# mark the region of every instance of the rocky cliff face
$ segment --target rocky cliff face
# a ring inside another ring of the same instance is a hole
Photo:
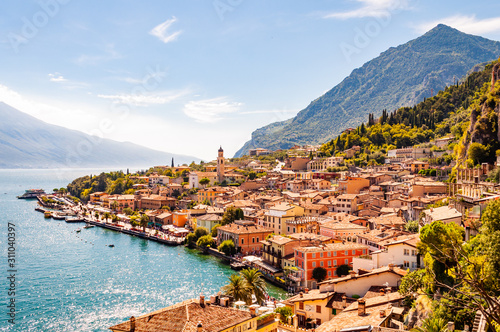
[[[355,127],[366,121],[370,112],[379,117],[384,109],[391,111],[402,106],[411,106],[431,96],[431,91],[437,92],[464,76],[474,65],[497,59],[500,54],[500,43],[476,36],[465,34],[455,29],[440,24],[422,36],[398,47],[392,47],[373,60],[356,69],[339,84],[312,102],[292,119],[262,127],[252,133],[252,138],[236,153],[237,157],[246,154],[249,149],[259,147],[274,150],[288,148],[296,144],[321,144],[335,137],[348,127]]]
[[[469,158],[469,148],[472,143],[477,143],[482,144],[485,148],[484,152],[485,156],[485,160],[490,161],[494,158],[496,150],[500,148],[500,63],[498,62],[492,65],[491,72],[491,81],[484,86],[480,95],[476,97],[474,102],[470,107],[470,122],[467,130],[462,139],[462,147],[459,152],[458,159],[463,162]]]

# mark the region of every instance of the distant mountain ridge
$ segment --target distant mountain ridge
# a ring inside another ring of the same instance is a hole
[[[176,164],[188,163],[200,159],[194,157],[169,153],[158,151],[128,142],[119,142],[88,135],[82,132],[43,122],[0,101],[0,163],[0,168],[64,168],[87,167],[142,167],[158,165],[170,165],[172,156]]]
[[[260,147],[273,150],[289,148],[296,144],[318,144],[323,143],[335,137],[348,127],[355,127],[367,120],[369,113],[374,113],[377,118],[385,108],[390,111],[402,106],[411,106],[431,96],[431,89],[435,93],[464,76],[474,65],[494,60],[500,55],[500,42],[486,39],[482,37],[466,34],[445,25],[440,24],[422,36],[397,47],[392,47],[361,67],[356,69],[339,84],[312,102],[292,119],[267,125],[254,131],[251,138],[234,156],[238,157],[247,154],[249,149]]]

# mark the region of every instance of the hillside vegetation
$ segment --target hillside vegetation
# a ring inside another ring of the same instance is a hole
[[[477,64],[492,61],[500,56],[500,43],[476,36],[466,34],[444,25],[439,25],[422,36],[405,44],[391,48],[354,71],[339,84],[312,102],[292,119],[262,127],[252,133],[252,138],[235,155],[240,156],[246,154],[249,149],[259,147],[273,150],[289,148],[296,144],[320,144],[332,139],[341,133],[345,128],[358,126],[367,119],[370,113],[377,117],[386,109],[390,111],[403,106],[411,106],[431,96],[431,91],[438,92],[467,74],[468,70]]]

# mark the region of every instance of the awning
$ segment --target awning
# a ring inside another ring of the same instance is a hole
[[[271,273],[275,273],[279,271],[281,271],[280,270],[272,266],[261,261],[256,260],[256,261],[251,262],[253,263],[261,268],[271,272]]]

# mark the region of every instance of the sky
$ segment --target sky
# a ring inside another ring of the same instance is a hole
[[[224,148],[226,156],[232,156],[251,136],[252,131],[269,123],[289,119],[315,99],[339,83],[354,70],[390,47],[394,47],[416,38],[440,23],[446,24],[465,32],[500,41],[500,1],[363,0],[302,1],[288,0],[191,0],[179,1],[157,0],[140,1],[122,0],[51,0],[29,1],[5,0],[0,2],[0,100],[43,121],[119,141],[128,141],[163,151],[191,155],[204,160],[213,160],[220,145]]]

